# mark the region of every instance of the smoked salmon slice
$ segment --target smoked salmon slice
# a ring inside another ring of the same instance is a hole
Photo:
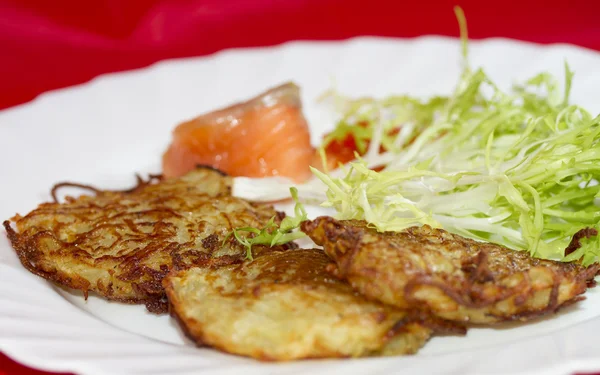
[[[176,127],[171,144],[163,156],[163,176],[168,177],[180,176],[200,165],[212,166],[232,176],[260,177],[275,176],[287,177],[297,182],[302,182],[309,178],[311,174],[309,167],[313,159],[314,149],[311,145],[308,125],[303,115],[298,85],[287,83],[271,89],[247,101],[199,116]]]

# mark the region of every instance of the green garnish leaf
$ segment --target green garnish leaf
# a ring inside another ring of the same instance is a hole
[[[291,187],[290,192],[292,197],[295,202],[294,212],[294,216],[286,216],[278,226],[275,222],[275,217],[272,217],[263,228],[243,227],[233,229],[231,233],[225,238],[224,243],[233,235],[237,242],[246,247],[246,259],[253,260],[252,249],[252,245],[267,245],[271,247],[278,245],[282,245],[306,236],[302,231],[295,231],[303,221],[308,220],[307,214],[304,207],[300,202],[298,196],[298,192],[295,187]],[[242,234],[247,232],[247,236]]]

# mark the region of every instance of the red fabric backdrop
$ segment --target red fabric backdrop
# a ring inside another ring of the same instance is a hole
[[[204,55],[230,47],[274,45],[290,40],[341,39],[359,35],[401,36],[406,37],[428,34],[457,36],[458,32],[452,6],[461,5],[466,13],[471,38],[500,36],[542,43],[565,42],[600,50],[600,1],[594,0],[436,0],[198,0],[190,1],[144,0],[95,0],[0,0],[0,109],[23,103],[46,91],[84,82],[102,73],[138,68],[166,58]],[[43,374],[19,365],[0,354],[0,375],[27,374]]]

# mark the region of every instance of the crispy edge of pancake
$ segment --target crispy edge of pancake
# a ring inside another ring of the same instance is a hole
[[[109,300],[130,304],[144,304],[151,313],[165,313],[169,310],[161,280],[171,268],[171,254],[180,248],[173,242],[160,251],[164,252],[156,257],[165,259],[156,270],[144,265],[134,266],[138,260],[130,256],[114,258],[114,266],[127,262],[132,265],[123,280],[114,278],[112,269],[102,266],[96,266],[96,261],[105,257],[95,258],[85,252],[67,244],[73,251],[65,262],[73,262],[73,266],[69,269],[57,266],[57,260],[47,255],[43,247],[59,246],[57,237],[53,231],[41,228],[35,229],[32,235],[17,232],[6,219],[3,224],[10,242],[22,265],[30,272],[64,287],[81,291],[87,300],[90,290]],[[52,190],[52,195],[55,199],[55,203],[43,203],[24,217],[17,215],[12,219],[17,223],[44,206],[56,206],[57,209],[76,202],[78,198],[66,197],[66,203],[58,203],[56,197],[57,188],[68,186],[80,187],[98,194],[122,194],[123,199],[144,189],[157,189],[161,183],[168,184],[178,183],[184,184],[189,175],[178,178],[163,180],[157,176],[151,176],[146,182],[138,176],[138,183],[134,188],[118,191],[101,190],[85,185],[70,183],[58,183]],[[231,183],[223,172],[209,167],[199,166],[192,173],[206,174],[199,177],[210,178],[210,189],[216,194],[213,198],[230,197]],[[113,281],[93,283],[83,276],[86,267],[108,274],[97,278],[107,278]],[[132,292],[126,293],[118,292],[120,288],[131,288]],[[257,210],[263,209],[267,205],[254,205]],[[35,266],[42,261],[48,262],[45,266]],[[282,217],[277,211],[273,210],[279,221]],[[138,283],[134,282],[136,274],[141,278]],[[193,250],[189,258],[197,257]],[[94,200],[94,197],[82,196],[86,199]]]
[[[490,243],[481,243],[426,226],[409,228],[404,233],[382,232],[367,227],[365,222],[355,221],[339,221],[329,217],[321,217],[302,224],[302,228],[318,245],[322,245],[327,253],[337,264],[336,272],[339,276],[348,280],[355,289],[370,298],[401,307],[417,307],[433,313],[445,319],[476,324],[485,324],[515,320],[527,320],[556,311],[560,308],[584,299],[583,295],[599,269],[598,265],[585,268],[579,265],[532,258],[527,254]],[[440,262],[438,269],[448,262],[443,258],[443,246],[464,246],[465,258],[460,268],[454,267],[455,276],[430,270],[432,257],[425,257],[414,247],[421,240],[423,246],[439,246],[442,251],[438,255]],[[490,271],[489,263],[495,260],[490,258],[490,252],[501,252],[512,264],[495,265],[496,269],[504,267],[505,274]],[[409,235],[412,241],[404,248],[391,239]],[[476,256],[466,256],[474,249],[478,249]],[[528,264],[520,269],[516,264]]]
[[[251,357],[265,361],[282,361],[313,358],[339,358],[378,355],[414,354],[429,338],[432,332],[456,333],[464,334],[464,327],[414,311],[408,312],[367,300],[353,291],[347,283],[336,278],[327,271],[330,260],[321,249],[299,249],[285,251],[267,250],[257,254],[254,261],[232,262],[227,265],[221,260],[213,260],[202,266],[172,270],[163,281],[169,302],[171,315],[177,320],[184,333],[199,345],[207,345],[229,353]]]
[[[34,266],[35,260],[40,254],[39,248],[36,244],[36,239],[41,236],[34,236],[37,238],[29,238],[22,236],[13,229],[9,221],[4,221],[3,225],[7,233],[7,236],[21,264],[30,272],[36,275],[61,286],[81,291],[87,300],[90,290],[109,300],[129,304],[144,304],[149,311],[158,314],[168,312],[168,306],[164,297],[160,295],[153,296],[149,295],[139,298],[123,298],[116,296],[112,293],[111,285],[100,288],[94,288],[90,281],[75,273],[71,274],[57,270],[54,272],[45,271]],[[157,278],[160,282],[167,272],[165,269],[163,274]],[[48,235],[44,232],[40,232],[41,235]]]

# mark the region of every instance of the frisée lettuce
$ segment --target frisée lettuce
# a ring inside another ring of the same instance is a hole
[[[465,67],[452,95],[412,106],[407,106],[383,122],[372,108],[389,108],[393,102],[397,111],[406,99],[364,100],[355,101],[338,97],[337,101],[354,113],[360,113],[361,128],[374,134],[388,123],[404,123],[395,139],[385,141],[398,146],[385,153],[371,152],[349,164],[344,175],[340,177],[313,169],[313,173],[327,185],[325,206],[335,208],[341,219],[363,219],[380,231],[398,231],[414,225],[430,224],[470,238],[497,243],[513,249],[527,249],[532,256],[569,261],[582,258],[585,265],[596,261],[600,251],[596,240],[582,240],[583,246],[565,258],[565,250],[576,233],[585,228],[599,229],[600,211],[597,200],[600,196],[600,117],[595,117],[579,106],[568,104],[574,74],[565,62],[564,91],[559,90],[556,79],[547,73],[539,74],[508,92],[501,91],[481,68],[473,70],[468,65],[464,17],[458,8],[457,15],[461,25]],[[379,150],[384,138],[372,136],[370,140],[370,150]],[[369,168],[383,167],[377,172]],[[342,124],[348,128],[346,117]]]
[[[592,115],[583,108],[568,102],[574,74],[565,62],[563,90],[551,74],[541,73],[507,91],[501,90],[481,68],[473,69],[469,66],[466,22],[461,9],[455,8],[460,25],[464,63],[457,85],[451,95],[435,97],[426,101],[408,96],[396,96],[380,99],[369,98],[351,99],[334,92],[329,93],[341,115],[336,128],[324,139],[323,148],[332,140],[353,136],[357,145],[356,160],[333,171],[312,170],[317,178],[297,187],[300,199],[313,201],[320,196],[323,206],[334,208],[339,219],[362,219],[380,231],[399,231],[412,226],[426,224],[474,239],[500,244],[512,249],[529,251],[531,256],[564,261],[581,260],[584,266],[596,262],[600,254],[600,239],[595,235],[600,226],[600,117]],[[580,245],[565,255],[574,235]],[[292,228],[285,227],[286,233],[292,233]],[[584,230],[587,236],[575,235]]]

